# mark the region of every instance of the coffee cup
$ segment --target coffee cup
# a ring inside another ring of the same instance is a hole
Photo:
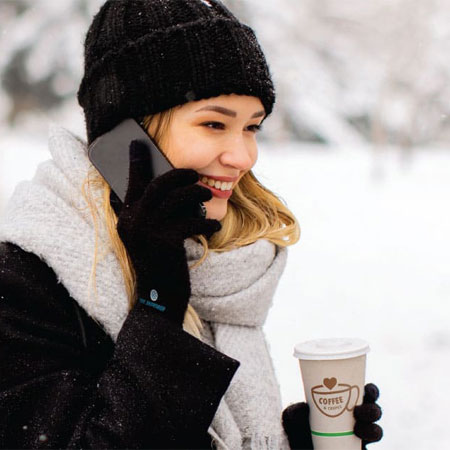
[[[362,404],[364,392],[366,355],[371,349],[365,340],[354,338],[327,338],[307,341],[295,345],[294,355],[299,361],[306,400],[310,408],[310,423],[314,450],[361,450],[361,440],[355,436],[353,430],[355,422],[353,414],[355,406]]]

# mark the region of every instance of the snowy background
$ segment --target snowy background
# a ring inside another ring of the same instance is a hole
[[[260,155],[255,171],[263,183],[281,196],[299,219],[302,231],[300,242],[290,249],[287,268],[281,280],[265,329],[280,384],[284,406],[304,399],[298,364],[292,355],[294,343],[318,337],[353,336],[366,339],[372,348],[368,356],[367,380],[379,385],[384,416],[379,422],[386,435],[373,449],[450,449],[446,411],[450,397],[446,387],[450,366],[450,262],[450,213],[447,205],[450,192],[449,112],[450,108],[450,2],[445,0],[378,0],[374,2],[326,0],[228,0],[231,9],[255,29],[268,58],[278,91],[276,108],[260,135]],[[92,15],[102,2],[98,0],[0,0],[0,215],[17,182],[32,177],[38,163],[50,157],[47,148],[47,130],[50,119],[84,137],[83,115],[74,97],[82,74],[82,41]]]

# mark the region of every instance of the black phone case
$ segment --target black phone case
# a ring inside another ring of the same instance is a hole
[[[143,128],[134,120],[134,119],[130,118],[123,121],[110,131],[98,137],[89,147],[88,152],[88,156],[91,162],[105,179],[113,191],[123,204],[128,186],[129,168],[129,148],[131,141],[138,140],[144,143],[149,148],[152,170],[151,179],[163,174],[174,167]],[[200,202],[197,214],[198,217],[206,217],[206,207]]]
[[[89,146],[88,157],[92,163],[108,183],[111,188],[121,201],[124,202],[128,184],[129,168],[129,146],[132,140],[138,140],[146,144],[149,149],[153,170],[152,179],[174,168],[171,163],[159,149],[156,144],[134,119],[126,119],[110,131],[100,136]]]

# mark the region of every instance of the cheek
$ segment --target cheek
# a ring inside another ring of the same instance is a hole
[[[191,141],[180,143],[169,147],[167,154],[168,154],[169,159],[176,168],[190,168],[194,169],[206,167],[208,165],[214,160],[214,153],[209,146],[207,149],[204,142],[202,143],[190,140]]]
[[[252,167],[256,164],[258,157],[258,147],[256,142],[255,142],[252,147],[250,151],[250,153],[252,161]]]

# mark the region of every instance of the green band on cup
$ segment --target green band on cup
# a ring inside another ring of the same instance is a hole
[[[345,436],[354,435],[354,432],[352,431],[343,432],[329,433],[319,432],[315,431],[311,431],[311,434],[318,436],[333,437]]]

